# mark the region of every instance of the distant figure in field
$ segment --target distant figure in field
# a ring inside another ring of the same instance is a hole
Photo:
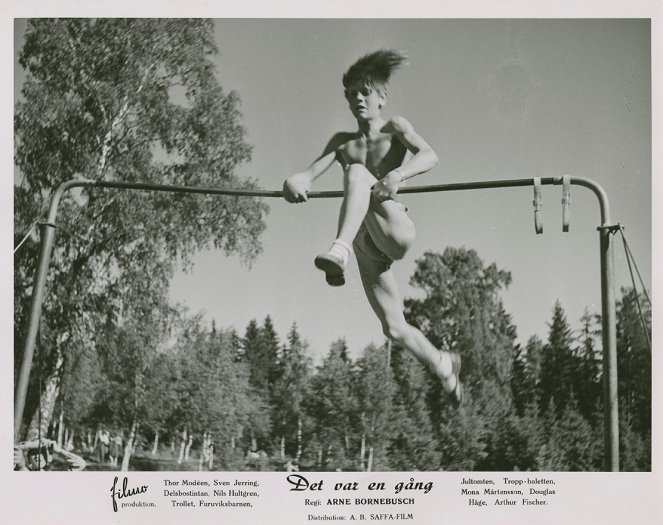
[[[109,460],[111,465],[118,466],[118,460],[122,450],[123,440],[122,436],[118,431],[110,438],[109,455]]]
[[[99,453],[99,460],[100,464],[106,463],[105,462],[109,452],[110,442],[110,435],[107,429],[102,426],[99,431],[98,435]]]
[[[436,349],[420,331],[405,321],[402,303],[391,267],[393,262],[403,258],[415,239],[415,225],[406,213],[406,209],[395,197],[402,182],[427,171],[437,164],[438,157],[430,146],[415,130],[411,123],[401,116],[385,117],[381,113],[387,101],[387,85],[393,71],[406,61],[406,56],[394,51],[382,50],[364,56],[349,68],[343,77],[346,99],[358,126],[358,131],[335,133],[320,156],[305,170],[286,179],[283,190],[284,198],[291,203],[306,202],[313,182],[337,160],[344,171],[344,196],[339,215],[337,235],[328,251],[315,258],[315,265],[325,273],[327,283],[335,287],[345,284],[345,268],[353,248],[368,301],[381,323],[385,336],[403,346],[438,376],[452,403],[458,407],[463,401],[463,389],[459,377],[461,361],[459,354]]]

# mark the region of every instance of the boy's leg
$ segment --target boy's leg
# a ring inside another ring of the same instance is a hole
[[[407,251],[415,240],[416,234],[414,223],[406,214],[404,205],[393,200],[378,201],[374,198],[371,198],[369,209],[365,219],[365,226],[378,250],[388,257],[392,262],[402,259]]]
[[[363,166],[358,164],[353,164],[347,168],[344,174],[344,196],[339,215],[337,237],[327,252],[316,257],[314,265],[325,272],[327,283],[333,286],[339,286],[345,284],[344,270],[349,258],[351,250],[351,245],[368,211],[371,198],[371,189],[376,180],[374,176]]]
[[[346,245],[351,245],[364,220],[368,211],[371,200],[371,194],[373,185],[378,181],[362,164],[352,164],[346,170],[344,176],[344,196],[339,215],[337,234],[337,240],[342,240]]]
[[[325,271],[328,283],[334,285],[345,284],[343,272],[350,254],[350,247],[362,224],[364,222],[377,246],[391,261],[401,259],[415,238],[414,224],[404,212],[402,204],[390,200],[379,202],[372,196],[372,187],[378,180],[361,164],[352,164],[346,171],[344,177],[344,196],[339,216],[337,237],[328,252],[317,257],[315,262],[317,267]]]
[[[379,250],[389,257],[392,261],[401,259],[414,240],[415,232],[414,224],[405,213],[403,205],[392,200],[378,201],[372,196],[372,188],[378,180],[366,167],[360,164],[353,164],[346,171],[344,179],[344,197],[339,216],[337,239],[349,245],[353,242],[364,220],[374,242]]]
[[[458,355],[436,349],[418,329],[408,324],[404,316],[402,303],[393,274],[383,256],[377,248],[373,245],[373,254],[369,243],[364,238],[364,242],[355,242],[355,249],[359,270],[366,295],[370,304],[380,321],[385,335],[390,339],[399,343],[409,351],[420,361],[431,369],[441,380],[444,390],[455,397],[454,402],[458,404],[462,401],[462,389],[458,376],[459,366]]]

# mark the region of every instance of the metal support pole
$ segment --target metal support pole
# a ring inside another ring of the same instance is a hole
[[[600,237],[602,310],[603,378],[604,422],[604,471],[619,471],[619,437],[618,414],[618,388],[616,338],[616,313],[614,291],[614,258],[611,240],[614,232],[614,226],[599,227]]]
[[[575,177],[571,177],[571,184],[577,184],[591,189],[597,197],[599,202],[601,215],[601,224],[598,228],[600,239],[601,294],[602,314],[603,399],[604,439],[604,471],[619,471],[619,427],[618,404],[617,356],[616,333],[616,312],[614,286],[614,264],[613,247],[611,241],[613,233],[619,228],[611,223],[609,202],[606,194],[602,187],[590,179]]]
[[[218,188],[162,185],[137,183],[96,181],[83,179],[65,182],[56,189],[51,200],[48,219],[43,228],[40,257],[35,274],[30,316],[26,333],[22,364],[15,395],[15,421],[14,432],[15,442],[19,441],[27,391],[45,288],[45,282],[54,240],[54,228],[59,202],[64,192],[74,187],[89,187],[178,193],[268,197],[282,197],[281,191],[249,190],[237,190]],[[601,217],[600,237],[602,318],[604,412],[604,469],[614,471],[619,471],[619,452],[616,331],[616,318],[614,288],[613,251],[610,237],[615,227],[610,222],[609,204],[605,191],[594,181],[581,177],[570,177],[570,184],[583,186],[593,191],[599,201]],[[444,184],[404,188],[400,193],[404,194],[532,186],[535,182],[531,179],[513,179],[507,180]],[[308,198],[333,198],[344,196],[342,191],[311,192]],[[563,185],[563,177],[548,177],[540,179],[542,185]]]
[[[32,291],[30,315],[24,346],[24,352],[14,400],[14,439],[16,444],[21,438],[22,422],[30,374],[39,327],[39,322],[44,297],[45,285],[55,234],[55,225],[51,223],[41,223],[41,248]]]
[[[14,442],[18,443],[21,439],[23,417],[30,375],[39,327],[45,289],[46,280],[55,238],[55,223],[59,203],[63,194],[70,188],[86,185],[91,185],[93,181],[70,181],[61,184],[52,195],[49,208],[48,220],[42,224],[40,243],[40,254],[35,273],[32,292],[30,314],[24,342],[24,348],[21,367],[15,391],[14,404]]]

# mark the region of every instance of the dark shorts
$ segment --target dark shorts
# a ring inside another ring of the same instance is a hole
[[[386,266],[385,270],[389,268],[393,261],[377,248],[372,239],[369,232],[364,223],[363,222],[353,242],[353,248],[357,256],[362,256]]]
[[[384,265],[383,271],[388,270],[394,261],[377,248],[366,226],[365,222],[363,222],[353,242],[353,247],[356,255],[360,255],[373,261]],[[404,214],[409,210],[402,202],[394,201]]]

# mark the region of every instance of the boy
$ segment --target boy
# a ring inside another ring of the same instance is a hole
[[[43,439],[24,442],[14,446],[14,470],[29,470],[33,471],[44,470],[65,470],[76,471],[83,470],[86,465],[85,460],[80,456],[64,449],[57,444],[54,440]]]
[[[332,243],[329,251],[316,257],[315,265],[325,273],[328,284],[338,286],[345,284],[344,271],[353,246],[363,286],[369,302],[381,323],[385,336],[402,345],[437,375],[454,405],[459,406],[463,400],[463,388],[459,379],[460,359],[459,354],[437,350],[420,331],[406,322],[391,265],[393,261],[402,259],[415,238],[415,228],[403,205],[394,200],[401,182],[429,170],[439,161],[435,153],[404,117],[383,118],[382,113],[387,97],[387,84],[393,71],[406,61],[406,56],[394,51],[383,50],[361,57],[342,77],[349,107],[358,124],[358,131],[337,133],[329,142],[321,156],[306,170],[286,179],[283,190],[284,198],[291,203],[306,202],[313,181],[321,175],[337,160],[344,170],[344,196],[339,217],[337,238]]]

